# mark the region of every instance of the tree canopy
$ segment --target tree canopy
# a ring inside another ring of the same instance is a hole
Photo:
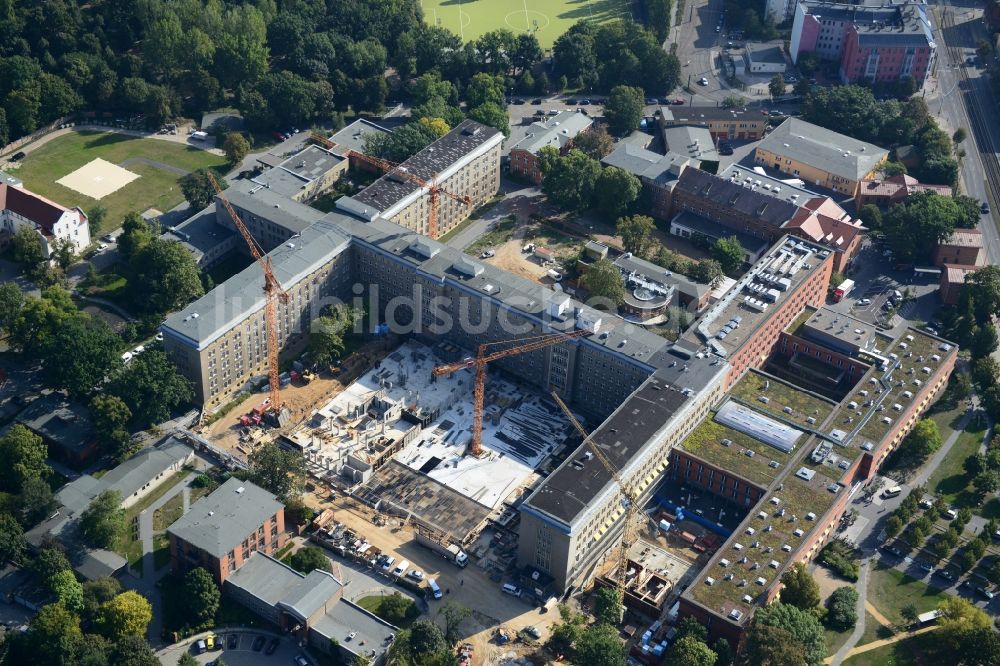
[[[183,580],[183,597],[185,608],[185,614],[191,626],[196,627],[210,626],[219,608],[221,597],[220,590],[208,570],[198,567],[186,573]]]
[[[181,376],[162,348],[154,347],[137,356],[117,373],[108,386],[108,391],[121,398],[138,421],[144,424],[155,424],[168,419],[171,411],[179,405],[192,399],[194,394],[190,381]]]
[[[303,456],[293,451],[283,449],[273,442],[258,447],[249,455],[249,480],[274,494],[280,498],[287,498],[300,489],[304,480],[305,470]]]
[[[639,196],[641,189],[641,183],[637,177],[622,169],[613,166],[603,169],[595,183],[594,200],[595,206],[610,219],[616,219],[627,212]]]
[[[291,566],[302,573],[307,574],[316,569],[324,571],[331,571],[332,567],[331,562],[322,549],[314,546],[307,546],[301,548],[292,555],[290,559]]]
[[[821,664],[826,654],[825,640],[822,628],[813,614],[786,603],[775,603],[757,610],[754,616],[754,622],[748,641],[748,653],[756,664],[766,664],[775,666],[802,663],[812,666]]]
[[[127,635],[132,636],[144,636],[148,625],[152,619],[152,607],[147,599],[135,591],[129,590],[117,595],[112,599],[101,606],[98,616],[98,624],[104,634],[112,638],[117,639]]]
[[[974,225],[979,213],[972,220],[968,211],[953,198],[942,196],[930,191],[915,193],[902,202],[893,205],[882,219],[882,230],[898,261],[908,263],[921,263],[929,260],[936,246],[942,241],[948,238],[957,227]]]
[[[623,303],[625,294],[621,274],[617,266],[607,259],[601,259],[590,265],[582,279],[592,298],[598,301],[591,304],[595,307],[600,307],[604,309],[615,308]]]
[[[619,85],[612,89],[605,103],[604,113],[610,133],[617,136],[625,136],[639,127],[643,112],[644,104],[644,92],[642,88],[623,85]]]
[[[794,606],[804,611],[808,611],[819,605],[820,599],[819,587],[803,563],[799,562],[794,564],[782,575],[781,580],[782,585],[781,598],[782,603]]]
[[[124,509],[121,508],[122,499],[120,493],[115,490],[105,490],[96,496],[80,517],[80,529],[85,542],[92,547],[98,548],[113,549],[125,535],[127,527]]]
[[[599,162],[577,149],[571,149],[565,156],[553,155],[542,149],[540,159],[540,165],[544,175],[542,190],[549,198],[561,207],[574,211],[583,211],[593,205],[595,187],[603,171]]]
[[[654,242],[651,235],[655,225],[651,217],[643,215],[634,215],[629,217],[620,218],[617,223],[616,230],[618,235],[622,240],[622,244],[625,250],[640,258],[648,254]]]

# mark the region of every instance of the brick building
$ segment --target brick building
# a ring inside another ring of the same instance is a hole
[[[948,264],[942,265],[942,271],[939,289],[939,295],[942,301],[946,305],[955,305],[957,304],[967,275],[976,271],[977,266],[971,266]]]
[[[761,139],[768,124],[768,117],[755,110],[745,109],[728,109],[720,107],[684,107],[661,106],[658,111],[661,127],[690,126],[707,128],[715,141],[722,140],[755,141]]]
[[[614,150],[601,160],[602,165],[620,168],[639,178],[644,191],[649,198],[653,216],[667,220],[671,211],[673,190],[681,174],[688,168],[699,168],[701,164],[699,160],[669,152],[665,156],[627,142],[619,142]]]
[[[952,196],[953,192],[951,187],[942,185],[923,184],[911,176],[904,174],[886,178],[882,180],[866,180],[860,185],[855,202],[856,208],[869,204],[873,204],[885,209],[891,205],[902,201],[914,193],[925,191],[931,191],[943,196]]]
[[[949,238],[939,244],[935,250],[933,262],[935,266],[942,267],[946,264],[977,267],[985,265],[985,254],[982,234],[979,229],[974,228],[970,229],[956,229]]]
[[[589,128],[593,121],[588,115],[575,111],[562,111],[558,115],[533,122],[528,128],[524,136],[511,145],[509,153],[509,169],[512,174],[526,179],[537,185],[541,184],[543,177],[538,165],[538,152],[545,147],[555,148],[563,155],[572,148],[574,138]]]
[[[286,540],[284,506],[270,493],[252,483],[230,478],[216,490],[193,505],[190,510],[168,528],[172,571],[180,575],[193,568],[202,567],[208,570],[220,585],[257,552],[272,554],[283,546]]]
[[[795,63],[802,53],[815,53],[821,60],[833,60],[839,63],[839,75],[843,84],[863,81],[894,82],[904,78],[912,78],[918,89],[922,88],[927,76],[933,71],[937,46],[932,33],[925,3],[909,0],[898,3],[866,2],[858,4],[828,2],[821,0],[801,0],[795,7],[790,52]]]

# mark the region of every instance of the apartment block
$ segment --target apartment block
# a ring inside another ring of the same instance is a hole
[[[790,52],[795,63],[802,53],[813,53],[823,60],[833,60],[839,63],[840,78],[843,83],[872,82],[894,82],[906,78],[912,78],[918,89],[922,88],[928,75],[933,71],[937,47],[924,3],[908,0],[897,3],[868,1],[858,4],[827,2],[820,0],[802,0],[795,5]]]
[[[179,519],[168,527],[172,572],[182,574],[194,568],[203,567],[209,571],[218,584],[222,584],[258,552],[272,554],[284,545],[287,535],[285,531],[284,505],[270,493],[252,483],[231,478],[209,495],[199,500]]]
[[[402,163],[399,168],[424,181],[437,184],[445,193],[438,194],[438,234],[445,234],[468,216],[475,207],[490,199],[498,191],[500,154],[503,135],[500,131],[466,119],[445,135]],[[338,210],[369,220],[379,217],[396,223],[405,228],[425,235],[429,234],[430,191],[397,173],[389,172],[354,197],[343,197],[336,202]]]
[[[538,164],[538,152],[545,147],[551,147],[564,154],[572,148],[574,138],[589,128],[593,121],[588,115],[577,111],[564,111],[555,116],[532,122],[519,138],[511,137],[508,162],[510,173],[522,177],[537,185],[541,184],[543,177]],[[519,128],[514,128],[514,132],[520,134]]]
[[[768,124],[768,118],[757,110],[745,109],[729,109],[718,107],[661,106],[658,111],[662,128],[687,125],[708,128],[713,140],[726,140],[753,141],[761,139]]]

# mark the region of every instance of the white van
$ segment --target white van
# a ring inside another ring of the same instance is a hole
[[[403,559],[393,570],[391,574],[398,577],[403,575],[409,567],[409,562]]]
[[[511,595],[517,597],[521,597],[521,590],[515,585],[511,583],[505,583],[502,588],[503,592]]]
[[[393,564],[395,563],[395,558],[389,555],[385,560],[382,567],[382,571],[389,572],[392,568]]]
[[[428,579],[428,586],[432,593],[434,599],[439,600],[443,597],[441,590],[437,583],[435,579]]]
[[[894,486],[887,489],[883,492],[883,498],[892,498],[900,495],[902,491],[901,487],[897,486]]]

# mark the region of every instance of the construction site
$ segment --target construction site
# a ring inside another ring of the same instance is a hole
[[[570,424],[551,400],[495,372],[487,378],[482,428],[482,449],[477,455],[470,455],[474,426],[474,370],[460,370],[441,377],[434,375],[434,368],[463,355],[463,351],[445,342],[432,349],[412,339],[395,349],[314,413],[285,439],[303,452],[311,476],[345,490],[382,512],[405,517],[449,535],[458,544],[478,534],[487,518],[501,518],[505,507],[537,479],[535,470],[549,457],[559,454],[571,431]]]

